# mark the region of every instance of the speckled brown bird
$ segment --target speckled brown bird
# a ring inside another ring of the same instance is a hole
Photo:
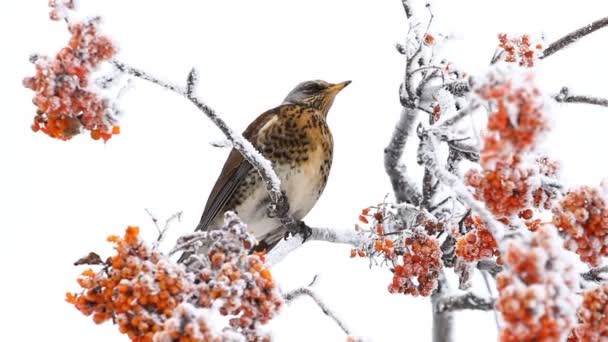
[[[262,155],[270,161],[281,182],[281,188],[286,193],[289,203],[289,212],[295,220],[301,220],[314,206],[324,189],[330,172],[333,154],[333,139],[326,121],[328,112],[336,96],[350,81],[334,84],[319,80],[301,82],[289,93],[281,105],[267,111],[256,118],[246,129],[243,134]],[[248,229],[265,248],[271,248],[284,236],[285,232],[278,218],[270,218],[267,214],[267,207],[269,200],[265,185],[257,172],[242,156],[237,150],[232,149],[210,194],[200,221],[196,229],[200,231],[220,228],[223,223],[223,212],[233,209],[247,225]],[[187,258],[186,253],[180,260]]]

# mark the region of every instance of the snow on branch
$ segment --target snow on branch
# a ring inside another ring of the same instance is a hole
[[[367,237],[360,234],[353,230],[339,230],[328,228],[307,227],[307,230],[310,235],[306,239],[306,241],[324,241],[326,242],[350,245],[355,247],[368,244],[372,240]],[[281,241],[278,245],[266,254],[266,260],[265,264],[269,267],[275,265],[286,257],[290,253],[301,246],[305,241],[301,235],[297,235],[289,239]]]
[[[595,21],[568,34],[563,37],[552,43],[544,50],[542,54],[539,58],[543,59],[563,49],[569,45],[594,32],[602,28],[608,26],[608,17],[606,17]]]
[[[351,331],[343,321],[343,320],[339,318],[334,311],[329,308],[326,303],[322,301],[320,297],[311,289],[317,279],[316,275],[312,282],[309,286],[298,288],[283,295],[284,300],[288,304],[290,303],[298,297],[307,296],[311,298],[323,312],[326,315],[332,319],[340,328],[346,335],[351,335]]]
[[[597,105],[601,106],[608,107],[608,99],[589,96],[583,95],[571,95],[569,87],[563,87],[558,94],[553,96],[553,98],[556,102],[565,103],[577,103]]]
[[[436,301],[434,310],[439,313],[448,311],[471,310],[481,310],[485,311],[494,310],[495,298],[491,298],[481,297],[471,292],[464,293],[466,294],[447,296],[443,296]]]
[[[391,181],[392,186],[395,192],[395,196],[398,202],[404,202],[417,205],[421,199],[421,195],[415,186],[412,180],[408,179],[406,171],[407,171],[406,165],[400,161],[404,151],[406,143],[413,129],[417,116],[417,110],[404,107],[395,128],[388,146],[384,149],[384,162],[385,170]]]
[[[281,218],[281,221],[289,231],[297,232],[298,224],[292,217],[288,215],[288,202],[285,194],[281,191],[279,178],[274,171],[271,164],[257,151],[253,145],[240,134],[231,129],[221,117],[210,107],[195,94],[198,77],[196,70],[192,68],[187,77],[186,87],[182,87],[159,79],[143,71],[125,64],[114,59],[112,63],[119,71],[150,82],[169,90],[186,98],[191,102],[209,118],[222,132],[231,143],[256,170],[264,181],[271,200],[268,210],[269,215]]]

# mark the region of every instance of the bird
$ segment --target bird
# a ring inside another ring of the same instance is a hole
[[[326,120],[329,111],[337,94],[352,82],[348,81],[333,84],[322,80],[312,80],[300,83],[291,90],[280,105],[263,113],[250,123],[242,134],[271,164],[281,182],[281,188],[288,200],[288,213],[297,221],[302,220],[314,206],[324,190],[331,168],[333,156],[333,138]],[[200,220],[195,231],[207,231],[220,228],[223,224],[223,214],[227,211],[234,211],[247,226],[248,232],[252,234],[258,242],[255,249],[269,251],[282,239],[286,232],[278,217],[269,217],[266,210],[270,201],[265,184],[255,169],[234,147],[229,154],[218,178],[210,193]],[[192,253],[185,252],[177,262],[185,262]],[[203,254],[199,248],[198,255]]]

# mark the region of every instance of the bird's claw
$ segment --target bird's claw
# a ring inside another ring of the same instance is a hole
[[[287,239],[297,234],[301,235],[303,240],[302,243],[306,242],[308,238],[312,235],[312,228],[306,225],[307,224],[303,221],[294,221],[295,225],[290,226],[285,233],[284,238],[285,239]]]
[[[302,243],[306,242],[308,238],[312,235],[312,229],[307,225],[306,225],[304,221],[298,221],[298,232],[302,237],[303,239]]]

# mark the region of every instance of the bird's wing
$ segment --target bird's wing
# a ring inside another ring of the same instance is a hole
[[[225,163],[221,173],[212,190],[207,201],[205,208],[199,223],[195,230],[206,231],[211,224],[234,193],[238,186],[245,178],[252,167],[242,156],[237,150],[232,149]]]
[[[222,214],[222,210],[233,194],[252,168],[251,164],[248,163],[236,149],[232,149],[225,163],[221,173],[210,194],[200,221],[196,230],[206,231],[214,220],[218,214]],[[291,104],[285,104],[270,110],[262,114],[247,127],[242,136],[250,141],[254,147],[259,148],[257,141],[259,132],[267,127],[264,126],[272,119],[284,111],[285,107],[291,107]]]

